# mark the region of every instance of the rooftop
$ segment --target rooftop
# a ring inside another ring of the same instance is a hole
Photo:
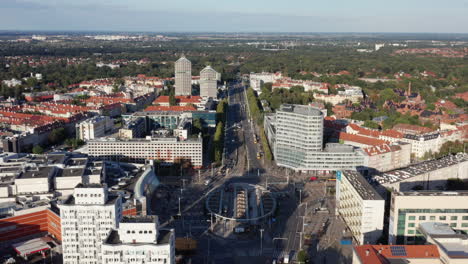
[[[279,110],[285,112],[291,112],[304,115],[317,116],[323,116],[323,112],[318,109],[314,107],[305,105],[298,105],[286,104],[282,104]]]
[[[438,264],[440,256],[437,246],[433,245],[363,245],[361,246],[355,246],[354,250],[359,259],[360,259],[362,264],[385,264],[394,263],[390,260],[397,259],[436,259]],[[432,261],[427,263],[433,263]]]
[[[422,234],[430,241],[434,243],[451,258],[458,259],[468,259],[468,235],[459,231],[452,229],[448,224],[444,223],[430,222],[420,223],[419,227]]]
[[[173,230],[159,229],[158,232],[157,244],[167,244],[170,242],[170,238],[174,231]],[[117,244],[121,244],[122,242],[120,238],[119,234],[117,230],[112,230],[104,242],[106,244],[110,244],[114,245]],[[136,243],[137,245],[140,243]],[[143,243],[146,244],[148,243]]]
[[[66,168],[61,170],[60,170],[56,177],[81,177],[84,173],[85,169],[83,168]]]
[[[451,166],[461,163],[468,162],[468,154],[458,154],[456,155],[451,155],[435,160],[426,161],[400,169],[395,170],[388,172],[382,173],[373,177],[370,182],[376,182],[382,185],[382,184],[393,183],[405,180],[412,177],[432,171]]]
[[[120,222],[123,223],[154,223],[157,221],[157,217],[155,216],[149,215],[147,216],[124,216],[121,220]]]
[[[343,176],[345,176],[351,184],[361,197],[365,200],[383,200],[383,199],[376,191],[366,180],[359,172],[355,171],[343,171]]]
[[[397,195],[402,196],[458,196],[468,196],[468,191],[434,191],[428,190],[430,191],[423,190],[419,190],[421,191],[405,192],[393,192]]]
[[[31,168],[24,172],[20,174],[17,178],[20,179],[24,179],[43,178],[47,178],[51,175],[53,170],[54,170],[54,167],[45,166],[43,167],[37,167]]]

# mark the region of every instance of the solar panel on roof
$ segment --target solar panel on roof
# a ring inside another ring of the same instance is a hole
[[[406,249],[404,246],[390,246],[390,249],[393,256],[407,256]]]

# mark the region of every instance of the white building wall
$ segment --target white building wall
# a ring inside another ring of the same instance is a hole
[[[178,60],[175,63],[175,95],[191,95],[192,85],[191,66],[191,62],[183,56]]]
[[[63,260],[64,264],[101,264],[101,248],[102,242],[108,235],[111,230],[117,228],[122,215],[122,209],[120,197],[116,199],[114,203],[107,204],[107,190],[104,188],[76,188],[74,194],[75,199],[74,203],[60,205]]]
[[[415,237],[420,223],[429,222],[437,222],[446,223],[452,226],[452,228],[468,231],[468,194],[460,195],[455,192],[416,192],[412,191],[411,193],[402,193],[396,192],[392,193],[390,213],[390,220],[393,224],[389,228],[389,244],[396,244],[398,235],[406,237],[403,243],[407,243],[411,244],[412,240],[407,237]],[[400,232],[397,230],[400,226]],[[454,211],[459,210],[460,212]]]
[[[45,177],[40,177],[42,178],[33,178],[19,179],[15,179],[16,190],[17,194],[38,193],[45,193],[49,192],[49,178]]]

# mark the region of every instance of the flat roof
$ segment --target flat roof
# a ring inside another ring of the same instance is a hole
[[[367,181],[360,173],[356,171],[352,171],[348,170],[349,171],[343,171],[343,176],[345,176],[351,184],[361,197],[365,200],[383,200],[383,199],[377,192]]]
[[[83,175],[85,170],[84,168],[64,168],[66,169],[61,169],[57,175],[55,176],[58,177],[78,177]]]
[[[167,244],[170,242],[170,238],[174,230],[160,229],[158,232],[157,244]],[[113,245],[118,244],[122,244],[119,234],[117,230],[112,230],[104,241],[105,244],[111,244]],[[141,243],[142,244],[149,244],[147,243]],[[139,243],[135,243],[138,245]]]
[[[94,183],[90,184],[79,183],[75,188],[102,188],[105,187],[101,184]]]
[[[48,178],[48,177],[53,169],[54,170],[55,167],[51,166],[44,166],[40,167],[30,168],[28,170],[20,174],[17,178],[18,179],[24,179],[43,178]]]
[[[147,216],[123,216],[121,220],[121,223],[155,223],[158,217],[149,215]]]
[[[105,204],[106,205],[114,204],[119,197],[119,195],[114,195],[110,194],[107,196],[107,200]],[[75,205],[75,197],[72,195],[71,195],[62,203],[65,205]],[[87,205],[85,204],[80,204],[83,205]],[[91,204],[89,205],[93,205],[95,204]]]
[[[402,196],[468,196],[468,191],[437,191],[425,190],[421,190],[419,191],[397,192],[394,192],[395,195]]]
[[[393,183],[405,180],[409,178],[440,169],[455,165],[464,162],[468,162],[468,154],[458,154],[456,155],[452,155],[446,156],[436,160],[425,161],[402,169],[399,169],[383,173],[373,176],[372,179],[380,184]]]
[[[30,255],[39,252],[43,251],[48,250],[51,248],[42,238],[35,238],[37,239],[33,239],[23,242],[17,243],[12,245],[15,251],[20,255]]]
[[[317,116],[323,116],[323,115],[322,111],[314,107],[307,105],[300,105],[286,104],[282,104],[279,110],[283,112],[290,112],[304,115]]]
[[[445,252],[450,258],[459,258],[468,259],[468,235],[464,234],[459,231],[455,230],[445,223],[431,222],[427,222],[425,223],[420,223],[419,227],[424,235],[428,236],[434,240],[438,244],[439,248]]]

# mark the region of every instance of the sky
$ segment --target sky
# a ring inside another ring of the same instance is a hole
[[[139,31],[162,32],[418,32],[441,33],[468,33],[468,0],[293,0],[127,0],[0,0],[0,30],[58,30],[89,31]]]

